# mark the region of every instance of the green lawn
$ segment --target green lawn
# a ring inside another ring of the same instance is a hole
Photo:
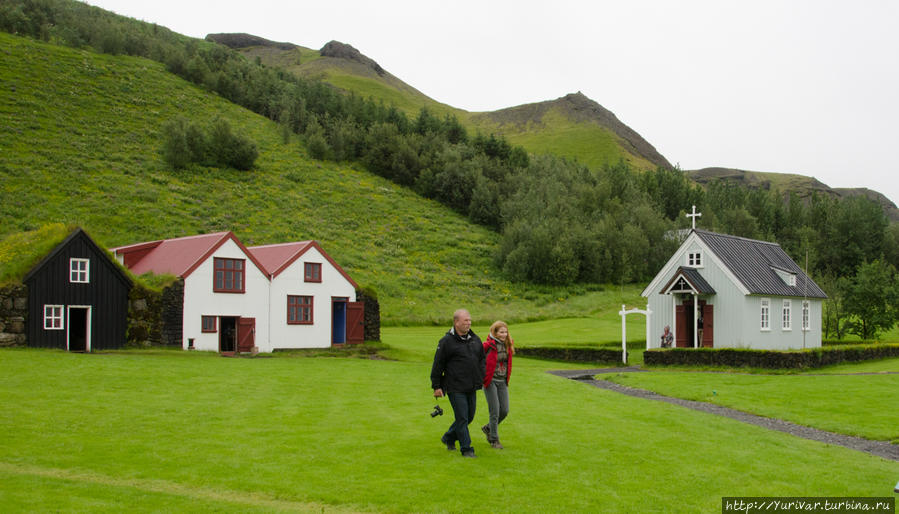
[[[825,430],[873,439],[891,441],[899,445],[899,414],[890,406],[899,404],[899,374],[847,375],[806,373],[768,375],[656,370],[650,373],[617,374],[606,378],[617,383],[647,389],[671,396],[687,399],[708,402],[768,417],[779,418]],[[867,370],[884,366],[895,369],[899,364],[899,359],[890,359],[885,361],[840,367],[843,373]]]
[[[479,460],[464,459],[443,449],[437,438],[451,421],[447,415],[433,419],[427,415],[437,400],[431,398],[428,377],[433,350],[445,327],[395,327],[382,330],[389,360],[354,358],[307,358],[281,355],[230,359],[211,354],[174,351],[140,351],[85,355],[26,349],[0,351],[0,397],[5,409],[0,424],[0,505],[16,511],[212,510],[306,511],[335,509],[396,512],[720,511],[721,496],[849,495],[870,496],[889,494],[899,472],[899,463],[652,401],[638,400],[544,373],[565,365],[521,358],[515,363],[511,388],[512,412],[501,430],[505,451],[490,450],[479,436],[474,438]],[[547,328],[522,325],[512,326],[521,341]],[[881,394],[879,385],[855,390],[858,396]],[[481,400],[474,427],[486,422],[486,407]]]

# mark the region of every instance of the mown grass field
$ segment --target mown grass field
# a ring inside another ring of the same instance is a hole
[[[567,366],[522,358],[515,362],[511,390],[512,412],[500,430],[506,450],[490,450],[479,436],[473,440],[479,459],[464,459],[445,450],[437,439],[451,420],[428,415],[436,400],[430,396],[428,376],[435,343],[445,329],[437,327],[385,327],[388,361],[356,358],[302,358],[296,354],[230,359],[211,354],[163,350],[82,355],[29,349],[0,351],[0,391],[5,411],[0,420],[0,504],[10,511],[55,510],[88,510],[92,512],[182,510],[254,511],[503,512],[615,511],[620,512],[718,512],[722,496],[887,496],[899,471],[898,463],[655,402],[634,399],[546,374],[545,370]],[[545,331],[525,324],[516,327],[520,341]],[[855,399],[880,391],[873,386],[840,393]],[[474,427],[486,422],[487,412],[481,396]],[[818,386],[808,382],[796,388],[800,397]]]

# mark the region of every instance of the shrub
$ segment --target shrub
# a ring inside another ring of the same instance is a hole
[[[701,366],[744,367],[776,369],[796,369],[813,368],[849,362],[899,357],[899,344],[876,344],[817,348],[804,350],[784,351],[766,350],[697,348],[693,349],[677,348],[661,350],[657,349],[644,351],[644,364],[649,365],[678,365]]]

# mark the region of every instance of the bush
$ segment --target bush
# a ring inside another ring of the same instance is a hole
[[[622,362],[622,351],[619,349],[615,350],[602,348],[548,347],[515,347],[515,356],[524,356],[547,360],[556,360],[572,362],[590,362],[613,363],[617,364]]]
[[[864,345],[829,347],[790,351],[698,348],[694,349],[677,348],[661,350],[657,349],[644,351],[644,364],[649,365],[665,366],[670,365],[735,367],[744,367],[774,369],[800,369],[813,368],[849,362],[899,357],[899,344],[879,344],[875,345]]]
[[[248,170],[252,168],[258,155],[258,151],[254,142],[247,138],[233,133],[227,120],[219,117],[213,122],[208,131],[182,117],[178,117],[166,123],[163,127],[163,146],[161,152],[164,161],[174,169],[182,169],[191,163],[229,167],[241,170]]]

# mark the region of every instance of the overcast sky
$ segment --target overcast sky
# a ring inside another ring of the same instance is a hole
[[[557,98],[579,90],[608,109],[657,148],[672,163],[686,170],[715,166],[813,176],[832,187],[869,187],[899,203],[899,140],[899,2],[892,0],[740,0],[516,1],[346,0],[286,1],[264,0],[88,0],[90,4],[200,38],[209,33],[241,32],[318,49],[332,39],[350,44],[402,80],[435,100],[470,111],[488,111]]]

